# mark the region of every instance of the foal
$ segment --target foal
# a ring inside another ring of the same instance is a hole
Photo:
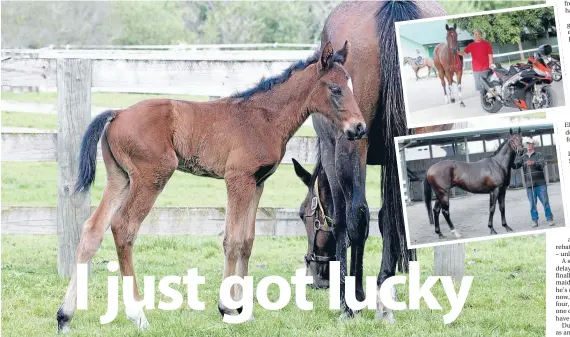
[[[133,297],[137,304],[141,303],[134,273],[132,251],[139,227],[152,208],[156,199],[175,170],[225,180],[228,195],[227,214],[223,244],[225,256],[223,279],[236,274],[241,277],[248,276],[248,265],[254,239],[256,212],[263,189],[264,181],[274,173],[283,157],[289,140],[311,113],[319,113],[338,127],[351,140],[359,140],[366,134],[366,125],[353,95],[349,76],[343,65],[349,54],[349,46],[347,40],[342,49],[335,53],[330,43],[305,61],[297,62],[278,76],[262,80],[256,87],[230,97],[211,102],[201,103],[167,99],[154,99],[143,101],[123,110],[104,112],[94,119],[84,135],[80,157],[80,168],[76,191],[87,190],[94,181],[97,147],[100,138],[103,158],[107,172],[107,184],[99,206],[85,223],[76,253],[76,264],[88,263],[99,249],[106,229],[111,226],[117,251],[122,278],[129,276],[133,279]],[[66,332],[76,309],[77,293],[77,271],[74,271],[62,304],[57,313],[58,331]],[[149,326],[141,306],[126,308],[126,315],[140,329]],[[242,298],[242,287],[234,287],[231,294],[236,301]],[[218,307],[222,315],[235,312],[223,306],[220,299]]]

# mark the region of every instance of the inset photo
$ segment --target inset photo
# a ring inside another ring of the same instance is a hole
[[[561,185],[562,173],[559,166],[555,129],[552,123],[545,122],[482,130],[466,129],[411,136],[397,137],[396,147],[400,154],[398,162],[408,244],[411,248],[415,248],[496,237],[527,234],[566,226]]]
[[[459,15],[402,22],[396,23],[397,39],[407,120],[410,128],[454,122],[500,114],[519,114],[565,106],[563,68],[559,48],[556,13],[554,6],[525,6],[515,10],[502,10],[467,16]]]

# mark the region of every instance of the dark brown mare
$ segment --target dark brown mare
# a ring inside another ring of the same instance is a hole
[[[416,80],[419,80],[418,71],[423,68],[426,67],[428,68],[428,72],[427,77],[429,77],[431,73],[433,69],[434,75],[437,75],[436,69],[435,67],[434,60],[428,57],[424,57],[424,62],[420,65],[415,64],[415,59],[411,57],[404,57],[404,65],[405,65],[409,64],[412,68],[414,71],[416,76]]]
[[[455,97],[452,89],[453,75],[455,74],[457,78],[457,89],[461,107],[466,107],[462,99],[462,92],[461,83],[463,67],[463,57],[458,54],[457,24],[452,27],[446,24],[447,35],[446,38],[447,42],[436,45],[434,52],[434,61],[444,92],[445,104],[451,103],[455,103]],[[447,90],[446,87],[446,80],[447,82]]]
[[[510,183],[511,173],[516,155],[521,155],[523,151],[521,128],[515,134],[511,128],[509,138],[504,142],[500,146],[491,156],[472,163],[450,160],[443,160],[431,166],[426,173],[426,178],[424,182],[424,196],[430,224],[435,224],[435,231],[439,238],[444,238],[439,225],[439,215],[441,211],[453,234],[459,239],[462,235],[456,230],[450,218],[449,201],[450,189],[455,186],[472,193],[479,194],[490,193],[490,212],[488,223],[490,234],[497,234],[493,227],[493,218],[497,201],[498,199],[501,215],[502,225],[507,232],[512,232],[511,228],[507,225],[505,215],[505,200],[506,190]],[[432,189],[435,193],[436,197],[432,215]]]
[[[342,3],[335,8],[327,18],[321,36],[321,47],[330,42],[338,49],[347,39],[352,42],[353,57],[344,64],[351,77],[357,103],[370,129],[368,139],[350,143],[339,136],[340,132],[331,122],[317,116],[313,117],[313,124],[318,136],[322,167],[328,179],[332,200],[333,231],[336,247],[335,255],[340,264],[340,294],[343,316],[352,317],[354,313],[345,303],[345,277],[347,273],[347,247],[351,247],[350,275],[355,276],[355,289],[352,296],[360,301],[364,299],[363,281],[363,254],[369,231],[369,210],[365,195],[366,165],[382,165],[382,210],[379,215],[380,231],[383,235],[382,263],[377,282],[378,288],[388,278],[394,275],[398,258],[408,262],[410,252],[407,248],[399,185],[394,138],[407,134],[399,60],[396,43],[395,22],[447,15],[436,1],[363,1]],[[379,301],[376,318],[393,321],[392,312]],[[394,287],[391,294],[396,297]]]
[[[306,275],[313,277],[312,287],[316,289],[324,289],[329,287],[329,262],[336,260],[336,245],[334,236],[332,232],[333,228],[332,218],[333,214],[333,205],[330,187],[326,174],[322,167],[322,162],[317,152],[316,164],[312,175],[293,158],[293,163],[296,174],[308,189],[307,195],[300,206],[299,215],[305,226],[307,237],[307,251],[304,258],[307,271]],[[452,129],[455,124],[446,124],[411,129],[409,133],[418,134],[432,132],[447,131]],[[407,264],[399,258],[397,269],[401,272],[407,271]],[[423,180],[408,172],[411,179]]]
[[[296,63],[278,76],[264,80],[251,89],[217,101],[202,103],[165,99],[154,99],[143,101],[124,110],[104,112],[95,118],[89,126],[83,138],[77,191],[87,190],[94,181],[97,145],[100,138],[103,158],[107,172],[107,182],[101,202],[90,218],[85,222],[76,254],[76,264],[88,263],[99,248],[106,230],[110,225],[114,236],[122,278],[133,276],[133,294],[125,294],[141,304],[141,299],[136,284],[132,252],[139,227],[175,170],[225,180],[228,196],[227,215],[223,245],[225,257],[223,279],[236,274],[241,277],[247,276],[249,259],[254,241],[256,212],[265,180],[276,170],[284,155],[288,141],[311,113],[319,115],[338,128],[345,139],[358,140],[366,134],[366,125],[349,84],[350,78],[343,64],[352,57],[348,43],[344,42],[335,54],[330,43],[307,60]],[[75,312],[77,295],[77,272],[75,271],[69,283],[66,295],[57,313],[58,331],[66,331]],[[127,316],[139,328],[146,328],[148,324],[141,306],[126,309]],[[231,295],[236,301],[242,298],[242,288],[235,285]],[[222,315],[236,313],[220,302],[218,306]]]

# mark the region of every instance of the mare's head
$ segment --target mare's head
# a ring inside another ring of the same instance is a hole
[[[349,140],[358,140],[365,136],[367,131],[364,119],[355,99],[353,92],[352,82],[348,72],[343,66],[349,55],[349,44],[347,40],[342,49],[336,52],[334,51],[330,42],[324,47],[316,64],[318,80],[316,86],[312,90],[309,96],[307,104],[309,111],[319,113],[328,119],[340,130],[344,133]]]
[[[312,175],[301,166],[297,161],[293,159],[294,168],[297,175],[308,188],[308,192],[300,207],[299,215],[306,228],[308,249],[304,259],[307,270],[307,276],[313,276],[313,283],[311,286],[316,289],[323,289],[329,287],[329,261],[335,260],[336,248],[335,240],[332,231],[332,219],[327,216],[333,208],[331,194],[326,175],[320,164],[317,164],[315,171]]]
[[[510,135],[508,139],[509,146],[513,152],[514,151],[515,151],[517,156],[519,156],[523,154],[524,146],[523,148],[522,132],[520,126],[517,133],[514,133],[511,127],[510,131]]]
[[[446,26],[447,34],[446,38],[448,47],[454,54],[458,51],[458,35],[456,30],[457,28],[457,24],[454,24],[451,28],[447,23]]]

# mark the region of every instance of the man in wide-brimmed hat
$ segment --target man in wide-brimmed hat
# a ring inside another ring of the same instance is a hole
[[[531,217],[533,222],[532,227],[537,227],[539,218],[537,208],[537,198],[539,199],[543,206],[547,222],[550,226],[554,226],[553,215],[550,207],[547,189],[547,184],[544,173],[544,169],[546,164],[543,154],[534,150],[535,142],[533,138],[525,137],[523,140],[527,148],[524,154],[515,159],[515,170],[523,166],[524,177],[526,185],[528,198],[530,202],[531,210],[530,208]]]

